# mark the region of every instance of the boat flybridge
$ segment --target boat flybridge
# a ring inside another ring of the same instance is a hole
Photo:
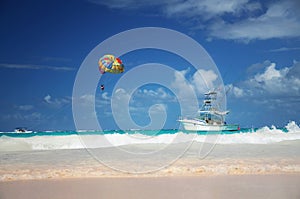
[[[240,129],[238,124],[226,124],[225,120],[225,116],[230,112],[228,111],[220,111],[217,106],[216,103],[217,96],[217,92],[213,91],[211,91],[205,94],[205,98],[203,102],[203,104],[199,112],[199,116],[195,118],[189,119],[191,118],[181,118],[178,120],[182,125],[185,130],[192,131],[236,131]]]

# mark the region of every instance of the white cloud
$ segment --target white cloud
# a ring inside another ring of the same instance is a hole
[[[293,51],[300,50],[300,47],[289,48],[287,47],[280,47],[282,48],[272,49],[268,51],[271,52],[280,52]]]
[[[289,69],[287,68],[280,69],[280,70],[275,68],[276,64],[275,63],[271,63],[271,65],[267,67],[265,71],[264,72],[260,74],[256,74],[253,78],[249,80],[248,84],[251,85],[256,85],[256,88],[260,89],[271,94],[275,94],[286,93],[286,91],[290,90],[290,87],[292,83],[289,78],[288,80],[286,77],[287,74]]]
[[[34,107],[33,105],[21,105],[17,107],[19,110],[26,111],[32,110]]]
[[[286,68],[279,70],[275,69],[276,64],[275,63],[271,63],[271,65],[267,67],[264,73],[255,75],[254,79],[258,82],[265,82],[265,83],[276,79],[284,77],[288,71],[288,69]]]
[[[293,97],[300,97],[300,63],[296,62],[290,67],[284,67],[280,69],[276,69],[276,64],[270,62],[269,66],[267,66],[263,72],[260,72],[250,77],[246,80],[235,85],[231,89],[236,97],[240,97],[267,98]],[[266,62],[260,65],[264,65]],[[239,89],[242,90],[240,93]]]
[[[89,0],[89,2],[107,6],[108,7],[114,9],[147,9],[150,7],[157,7],[156,10],[161,12],[167,16],[173,17],[171,16],[177,15],[183,17],[202,17],[202,20],[207,20],[219,16],[230,13],[236,15],[243,11],[253,11],[261,8],[260,4],[256,2],[249,2],[249,0],[194,0],[142,0],[144,1],[136,0]]]
[[[179,98],[182,99],[186,99],[191,98],[192,93],[190,91],[194,91],[197,95],[202,97],[204,93],[208,92],[210,90],[216,89],[217,86],[215,82],[216,81],[218,77],[215,73],[215,72],[211,70],[207,70],[199,69],[194,73],[190,79],[187,79],[187,74],[189,70],[177,71],[176,70],[174,75],[175,77],[173,82],[171,85],[174,89],[178,90]]]
[[[101,95],[102,97],[102,99],[106,100],[110,100],[110,97],[109,97],[107,92],[105,92]]]
[[[246,72],[249,74],[256,74],[265,70],[266,67],[270,66],[271,62],[268,60],[267,60],[262,63],[257,63],[253,64],[247,68]]]
[[[147,107],[152,105],[154,104],[160,106],[152,106],[155,108],[151,111],[160,110],[161,106],[165,106],[163,107],[166,108],[166,103],[172,102],[175,101],[175,97],[169,93],[164,89],[165,88],[160,87],[159,88],[153,89],[147,89],[145,88],[139,89],[130,96],[130,94],[126,92],[127,91],[122,88],[120,88],[116,89],[113,102],[114,104],[115,110],[121,111],[125,109],[121,107],[125,105],[125,102],[129,108],[129,109],[133,114],[142,113],[144,114],[148,109]],[[129,104],[126,103],[129,102]]]
[[[148,113],[153,114],[161,114],[161,113],[166,111],[168,106],[166,105],[168,104],[155,104],[149,107],[144,104],[143,106],[130,106],[129,109],[132,114],[136,116],[140,116],[144,117],[148,115]]]
[[[199,69],[193,76],[191,81],[193,86],[198,92],[201,95],[205,93],[209,90],[213,90],[215,87],[214,81],[216,80],[218,76],[211,70],[205,71],[207,70]]]
[[[231,84],[226,86],[226,90],[234,95],[235,97],[240,98],[244,96],[245,95],[245,91],[241,88],[238,87]]]
[[[112,114],[116,123],[119,127],[123,129],[134,128],[139,128],[141,129],[146,128],[155,129],[160,127],[165,120],[168,103],[174,101],[174,96],[168,92],[167,92],[165,88],[159,87],[155,87],[153,88],[150,84],[150,88],[146,87],[138,89],[132,93],[127,90],[123,88],[117,88],[112,96]],[[145,121],[151,122],[148,124],[144,124]],[[140,126],[140,124],[147,125],[145,126]]]
[[[160,87],[160,88],[157,89],[158,96],[162,99],[166,100],[167,99],[171,99],[171,100],[175,98],[164,90],[166,89],[164,89]]]
[[[81,96],[80,97],[77,102],[78,103],[84,106],[91,106],[91,105],[94,101],[95,100],[95,96],[90,94],[86,94]]]
[[[258,16],[250,17],[232,22],[227,21],[223,20],[215,23],[209,27],[210,34],[211,36],[223,39],[229,39],[247,41],[258,39],[262,40],[274,38],[285,38],[300,37],[300,16],[298,10],[300,8],[295,6],[295,2],[291,1],[279,1],[268,5],[267,10],[264,14]]]
[[[44,69],[56,71],[73,71],[74,69],[75,68],[63,66],[54,66],[42,65],[26,64],[12,64],[4,63],[0,63],[0,67],[4,68],[19,69],[26,69],[39,70]]]
[[[299,106],[300,100],[300,63],[295,63],[287,67],[281,67],[271,62],[268,61],[263,63],[258,63],[255,65],[265,65],[265,63],[269,62],[269,65],[264,67],[266,68],[253,74],[242,81],[234,83],[234,85],[226,85],[230,88],[227,94],[227,101],[231,110],[233,110],[234,114],[230,115],[230,117],[244,117],[243,110],[255,115],[256,118],[262,122],[266,122],[268,120],[273,123],[276,119],[279,122],[298,119],[300,110]],[[252,116],[247,118],[255,119]]]
[[[22,114],[20,113],[16,113],[5,115],[2,116],[2,119],[6,120],[10,120],[27,121],[36,121],[41,120],[42,116],[42,114],[37,112],[32,112],[34,113]]]
[[[174,80],[171,84],[171,87],[175,90],[177,91],[177,96],[176,96],[178,100],[179,101],[183,102],[188,101],[193,98],[193,93],[190,91],[194,91],[194,87],[189,83],[185,76],[189,71],[189,69],[181,71],[175,71],[174,76]]]
[[[44,97],[44,99],[47,103],[51,104],[52,103],[51,98],[51,97],[48,93],[48,95]]]
[[[42,114],[37,112],[33,112],[33,113],[25,115],[22,117],[26,120],[40,120],[42,118]]]
[[[113,99],[119,101],[124,101],[122,102],[126,101],[125,102],[129,101],[130,97],[131,97],[129,93],[127,93],[125,89],[121,88],[119,88],[115,90],[114,97]]]
[[[271,1],[267,3],[261,0],[254,1],[248,0],[188,0],[184,1],[180,0],[159,0],[161,1],[149,0],[142,1],[136,0],[90,0],[92,2],[106,6],[115,9],[145,9],[145,13],[149,7],[155,7],[156,12],[157,12],[164,16],[177,19],[186,22],[191,22],[193,29],[202,29],[207,32],[208,40],[215,38],[230,40],[238,40],[246,42],[257,39],[262,40],[274,38],[289,38],[300,37],[300,11],[299,13],[300,3],[296,0],[289,0]]]
[[[133,98],[131,99],[135,98],[134,99],[138,98],[143,99],[151,99],[155,102],[153,103],[159,103],[163,101],[174,101],[174,96],[172,95],[168,92],[162,87],[160,87],[153,90],[154,89],[149,89],[143,88],[145,89],[140,89],[136,92],[133,94]]]
[[[202,21],[207,21],[226,14],[239,15],[243,11],[253,11],[261,8],[259,3],[248,3],[249,0],[204,0],[200,1],[196,0],[189,0],[187,1],[182,1],[171,4],[166,4],[165,12],[167,16],[172,16],[189,17],[194,18],[196,17]]]
[[[44,100],[48,105],[59,108],[60,107],[64,106],[64,105],[72,103],[71,102],[71,98],[67,97],[63,98],[57,98],[53,99],[52,96],[50,96],[49,94],[45,96],[44,99]]]
[[[165,104],[157,104],[151,107],[153,108],[149,111],[151,111],[155,114],[165,111],[167,109],[167,105]]]
[[[201,106],[199,99],[203,99],[203,94],[211,90],[217,89],[220,85],[216,85],[217,75],[211,70],[206,70],[200,69],[194,73],[190,78],[189,75],[189,70],[175,71],[174,76],[174,80],[171,84],[171,86],[176,92],[176,97],[181,106],[181,110],[185,111],[181,115],[190,116],[194,116],[198,115],[198,111],[200,104]]]
[[[243,89],[237,87],[233,87],[233,92],[235,96],[239,97],[243,97],[244,96],[244,92]]]

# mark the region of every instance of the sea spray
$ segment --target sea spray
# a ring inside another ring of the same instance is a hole
[[[40,150],[78,149],[89,147],[92,148],[100,148],[121,146],[139,144],[169,144],[189,142],[210,142],[211,139],[207,139],[207,136],[212,136],[208,133],[204,132],[190,132],[178,130],[145,131],[139,130],[132,130],[130,131],[105,131],[101,132],[93,131],[84,131],[80,132],[72,131],[35,132],[28,134],[4,132],[0,133],[0,151],[17,151]],[[218,134],[217,144],[264,144],[275,143],[283,141],[300,140],[300,129],[296,122],[291,121],[283,128],[276,128],[275,126],[267,127],[267,126],[253,130],[254,129],[244,129],[234,132],[214,132]],[[84,141],[88,139],[93,141],[87,145]],[[104,139],[107,142],[98,142]]]

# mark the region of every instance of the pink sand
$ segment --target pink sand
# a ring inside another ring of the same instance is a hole
[[[0,182],[0,198],[3,199],[48,199],[64,199],[101,198],[110,199],[126,198],[135,199],[178,198],[224,198],[226,199],[241,198],[245,199],[260,198],[284,199],[282,198],[296,199],[300,199],[300,174],[291,175],[287,174],[282,175],[243,175],[209,176],[187,177],[183,176],[179,177],[132,177],[98,178],[83,178],[52,180],[36,180],[14,181]]]

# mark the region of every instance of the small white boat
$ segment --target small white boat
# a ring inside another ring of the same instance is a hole
[[[32,133],[33,131],[25,129],[27,128],[21,127],[17,127],[19,128],[15,128],[14,132],[17,133]]]
[[[228,111],[223,111],[223,112],[218,110],[217,106],[215,106],[215,102],[217,94],[217,93],[213,91],[205,94],[205,97],[203,105],[199,112],[200,113],[199,117],[193,118],[181,118],[178,120],[182,125],[185,130],[192,131],[236,131],[240,129],[238,124],[226,124],[225,120],[225,116],[230,112]]]

